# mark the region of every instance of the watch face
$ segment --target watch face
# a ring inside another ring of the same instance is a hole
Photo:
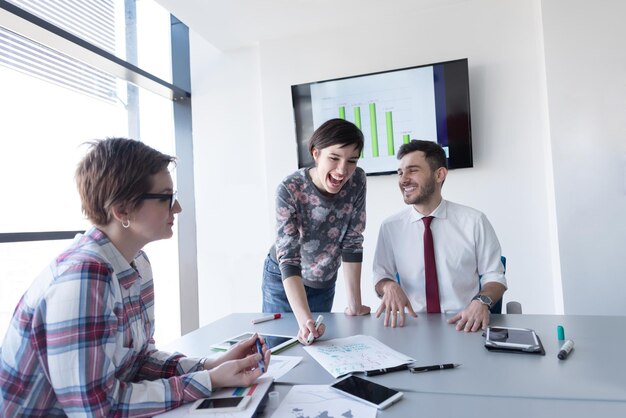
[[[491,307],[492,303],[492,301],[490,297],[483,295],[477,295],[475,299],[479,300],[482,303]]]

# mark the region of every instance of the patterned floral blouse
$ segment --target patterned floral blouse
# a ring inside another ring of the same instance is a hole
[[[365,201],[366,197],[366,175],[359,167],[338,194],[330,196],[321,193],[314,184],[309,173],[310,168],[302,168],[284,179],[278,187],[276,199],[277,237],[272,253],[279,264],[283,280],[294,275],[301,276],[305,285],[315,288],[327,288],[334,285],[341,262],[362,262],[363,234],[366,221]]]

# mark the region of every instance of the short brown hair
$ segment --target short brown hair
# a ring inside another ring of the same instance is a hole
[[[128,205],[128,210],[134,210],[139,204],[141,195],[149,192],[152,185],[152,176],[169,167],[170,164],[175,163],[175,157],[164,154],[150,147],[139,141],[125,138],[109,138],[88,142],[90,146],[88,152],[78,165],[75,175],[83,212],[94,225],[106,225],[110,222],[112,214],[111,208],[116,205]]]
[[[447,160],[445,152],[441,146],[436,142],[424,140],[416,140],[414,139],[409,142],[402,145],[399,149],[397,155],[397,159],[400,160],[406,155],[413,152],[418,151],[424,152],[426,160],[431,170],[434,171],[441,167],[447,168]]]
[[[325,122],[316,129],[309,141],[309,150],[312,156],[314,148],[320,150],[335,145],[339,144],[342,148],[351,145],[355,145],[359,155],[364,147],[364,137],[362,131],[354,124],[343,119],[335,118]]]

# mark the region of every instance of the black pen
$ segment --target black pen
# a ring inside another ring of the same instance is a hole
[[[428,366],[414,367],[410,367],[409,369],[411,373],[418,373],[432,371],[448,369],[451,369],[460,366],[460,364],[453,364],[448,364],[434,365]]]
[[[375,376],[392,372],[406,370],[409,368],[409,364],[404,364],[399,366],[374,370],[370,370],[365,372],[366,376]]]

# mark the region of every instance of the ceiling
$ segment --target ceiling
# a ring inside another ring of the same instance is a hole
[[[444,7],[471,0],[155,0],[194,31],[220,50],[225,51],[255,45],[262,41],[336,30],[344,27],[352,29],[363,21],[363,31],[371,29],[373,22],[392,22],[398,16],[406,13]]]

